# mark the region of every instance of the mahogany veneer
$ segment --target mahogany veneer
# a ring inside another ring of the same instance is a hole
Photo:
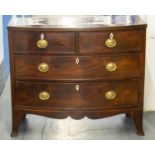
[[[66,108],[70,109],[75,108],[91,108],[95,109],[102,108],[112,108],[112,110],[115,106],[117,108],[120,104],[122,107],[133,106],[137,106],[138,102],[139,89],[138,91],[138,89],[139,81],[135,80],[130,80],[132,81],[112,82],[97,82],[99,83],[93,82],[92,84],[88,83],[80,83],[78,92],[77,92],[75,88],[77,84],[78,83],[45,83],[35,82],[37,83],[31,82],[17,82],[16,85],[16,103],[19,107],[20,105],[27,106],[36,107],[38,106],[50,108],[50,107],[61,108]],[[117,94],[117,96],[115,100],[106,100],[105,95],[106,91],[113,89]],[[48,91],[50,95],[50,99],[44,102],[39,99],[38,94],[43,90],[44,90]]]
[[[143,104],[144,82],[145,55],[146,29],[146,25],[137,16],[137,20],[131,23],[126,23],[119,25],[116,20],[112,25],[104,24],[94,24],[90,25],[80,24],[73,26],[58,25],[54,22],[56,18],[51,19],[48,17],[35,19],[35,24],[30,25],[27,23],[21,22],[20,18],[15,21],[19,21],[15,24],[13,19],[8,27],[10,55],[11,81],[12,101],[12,136],[17,136],[20,123],[22,119],[27,114],[43,115],[44,116],[61,119],[70,116],[75,119],[80,119],[86,116],[92,119],[95,119],[124,113],[132,118],[135,124],[137,130],[137,134],[144,135],[142,122],[143,118]],[[34,21],[33,17],[26,21]],[[87,17],[85,17],[85,21],[87,22]],[[77,17],[73,17],[75,21]]]
[[[126,52],[130,51],[132,52],[141,50],[141,43],[139,31],[135,30],[113,30],[114,35],[115,33],[115,38],[117,41],[117,46],[113,49],[112,50],[107,47],[104,43],[109,36],[109,35],[111,32],[112,31],[96,32],[81,32],[79,33],[79,37],[80,45],[79,43],[80,52],[83,53],[104,53],[121,52]]]
[[[60,80],[75,79],[80,80],[87,79],[91,80],[96,79],[108,79],[106,80],[114,79],[118,79],[135,78],[140,77],[140,73],[139,69],[140,63],[140,58],[139,54],[135,54],[129,55],[117,55],[117,58],[115,55],[100,57],[102,56],[24,56],[19,55],[15,56],[15,70],[16,78],[23,79],[27,78],[28,79],[33,79]],[[106,64],[111,61],[116,63],[117,65],[117,70],[114,72],[110,72],[106,70]],[[49,70],[45,73],[38,71],[38,65],[42,62],[47,63],[49,66]],[[79,61],[77,65],[75,61],[77,57],[78,57]]]
[[[24,31],[15,31],[14,34],[13,38],[14,42],[14,53],[19,54],[33,54],[31,53],[38,54],[43,52],[46,53],[73,53],[75,50],[75,33],[73,32],[44,32],[45,38],[47,41],[48,39],[48,47],[44,49],[40,49],[36,46],[34,46],[40,37],[40,33],[31,31],[26,32]]]

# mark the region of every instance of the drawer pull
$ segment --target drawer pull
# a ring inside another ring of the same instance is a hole
[[[112,32],[110,35],[110,38],[107,39],[105,43],[107,47],[112,48],[116,46],[116,40],[113,38],[114,36]]]
[[[116,70],[117,69],[117,65],[115,63],[111,62],[109,62],[106,66],[106,70],[110,72],[112,72]]]
[[[44,39],[44,34],[42,33],[40,37],[40,40],[37,41],[37,47],[40,48],[44,49],[45,48],[48,46],[48,41]]]
[[[111,100],[115,98],[116,96],[116,92],[114,91],[107,91],[105,94],[105,98],[109,100]]]
[[[41,92],[39,94],[39,99],[44,100],[44,101],[49,99],[50,97],[49,93],[45,91]]]
[[[40,72],[46,72],[50,69],[49,68],[48,64],[44,63],[40,63],[42,64],[39,64],[38,69]]]

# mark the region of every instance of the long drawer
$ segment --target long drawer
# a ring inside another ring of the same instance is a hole
[[[57,80],[93,80],[104,79],[113,80],[129,78],[133,78],[140,77],[139,65],[140,61],[139,56],[138,54],[131,54],[133,55],[127,54],[129,55],[125,55],[99,56],[22,56],[16,55],[15,58],[15,66],[16,78],[19,79],[24,79]]]
[[[137,80],[130,80],[128,81],[114,82],[92,83],[49,83],[35,82],[37,83],[31,82],[25,82],[17,81],[16,84],[16,92],[15,97],[17,106],[26,106],[38,107],[42,107],[69,108],[101,108],[99,107],[108,108],[131,106],[134,106],[138,104],[139,86],[139,81]]]

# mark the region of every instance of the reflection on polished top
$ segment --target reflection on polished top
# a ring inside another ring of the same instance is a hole
[[[130,26],[140,26],[140,25],[144,26],[146,25],[140,18],[140,17],[134,15],[130,16],[120,15],[114,15],[108,16],[100,15],[88,16],[84,15],[82,16],[13,16],[12,20],[10,22],[8,27],[10,28],[14,27],[17,28],[66,28],[64,29],[69,28],[101,28],[113,27]]]

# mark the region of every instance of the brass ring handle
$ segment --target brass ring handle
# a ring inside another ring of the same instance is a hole
[[[39,95],[39,99],[44,101],[49,99],[50,98],[50,94],[48,92],[44,91],[42,92],[40,92]]]
[[[114,91],[107,91],[105,94],[105,98],[109,100],[115,99],[116,97],[116,92]]]
[[[40,37],[41,39],[37,41],[37,47],[43,49],[47,47],[48,45],[48,41],[44,39],[44,34],[42,33]]]
[[[44,63],[40,63],[42,64],[39,64],[38,69],[40,72],[46,72],[50,69],[49,68],[48,64]]]
[[[110,35],[110,38],[107,39],[105,43],[108,48],[112,48],[116,46],[116,40],[113,38],[114,36],[112,32]]]
[[[37,47],[40,48],[44,49],[45,48],[49,45],[48,44],[47,40],[43,40],[45,39],[41,40],[38,40],[37,43]]]
[[[116,70],[117,68],[117,67],[116,63],[110,62],[106,64],[106,70],[110,72],[112,72]]]

